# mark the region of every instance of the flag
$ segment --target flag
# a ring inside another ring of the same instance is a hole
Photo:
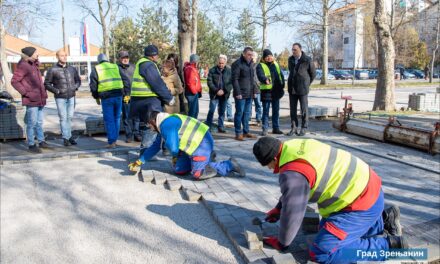
[[[81,48],[82,54],[88,54],[88,48],[87,31],[87,26],[85,22],[81,22],[80,35],[81,33]]]

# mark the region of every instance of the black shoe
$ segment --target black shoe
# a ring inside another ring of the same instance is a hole
[[[29,146],[29,151],[33,153],[42,153],[42,151],[36,144],[34,145]]]
[[[305,128],[301,128],[299,133],[298,136],[304,136],[306,133],[307,129]]]
[[[398,206],[394,205],[392,205],[392,206],[386,209],[382,212],[382,215],[384,223],[384,228],[386,232],[390,235],[395,236],[401,236],[402,234],[402,228],[400,222],[400,210]]]
[[[393,249],[406,249],[410,247],[406,238],[402,236],[388,236],[387,238],[389,245],[390,248]]]
[[[72,145],[69,140],[65,139],[63,139],[64,145],[64,146],[68,147],[66,146],[71,146]]]
[[[226,133],[226,130],[223,128],[218,128],[218,133]]]
[[[241,177],[245,177],[246,175],[246,174],[245,170],[241,167],[236,159],[232,158],[230,158],[230,162],[232,163],[232,172],[238,173],[237,174]]]
[[[136,135],[134,138],[135,141],[137,142],[141,142],[142,141],[142,137],[140,135]]]
[[[77,143],[72,136],[69,140],[70,144],[73,145],[77,145]]]
[[[279,129],[273,129],[272,134],[277,134],[281,135],[284,133]]]
[[[50,145],[48,144],[44,141],[43,141],[39,143],[39,147],[42,148],[50,149],[52,147],[48,146]]]

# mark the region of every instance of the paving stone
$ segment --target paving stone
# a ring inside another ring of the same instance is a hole
[[[154,177],[153,172],[150,170],[140,170],[139,173],[143,175],[142,176],[144,180],[144,182],[149,183],[151,183],[153,181]]]
[[[236,209],[230,211],[233,217],[237,219],[238,220],[240,218],[244,217],[248,217],[248,215],[244,209],[240,208],[236,208]]]
[[[167,179],[166,185],[168,189],[172,191],[176,191],[180,189],[182,186],[181,181],[179,180],[173,180]]]
[[[251,250],[255,250],[262,249],[263,247],[263,242],[261,241],[247,241],[248,245],[248,249]]]
[[[310,225],[319,225],[320,219],[320,215],[318,213],[314,212],[306,212],[304,217],[303,220],[303,224]]]
[[[222,215],[218,217],[217,220],[225,231],[226,231],[228,227],[232,227],[239,226],[237,222],[232,216],[228,215]]]
[[[163,185],[166,181],[167,179],[165,175],[161,173],[154,173],[154,184],[159,185]]]
[[[260,241],[261,236],[262,237],[261,231],[260,233],[261,235],[259,235],[256,233],[249,230],[244,230],[244,234],[246,238],[246,239],[248,242],[253,241]]]
[[[273,256],[272,259],[272,264],[295,264],[297,263],[295,259],[292,255],[293,254],[287,253],[289,254],[278,254]]]
[[[186,200],[191,201],[197,201],[201,198],[201,194],[195,191],[188,189],[183,188],[183,192]]]
[[[264,236],[271,236],[278,235],[278,226],[274,224],[265,222],[267,223],[263,223],[261,226],[263,233]]]
[[[306,224],[304,225],[303,223],[302,228],[303,230],[307,232],[311,232],[316,233],[319,231],[319,224]]]
[[[230,211],[225,208],[220,208],[218,209],[214,209],[212,212],[213,215],[215,219],[217,219],[222,216],[225,215],[231,216]]]

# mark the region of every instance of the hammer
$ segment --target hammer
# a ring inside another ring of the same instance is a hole
[[[255,225],[259,225],[261,227],[263,223],[264,223],[268,222],[264,219],[258,218],[260,217],[255,217],[254,219],[253,217],[252,224]]]

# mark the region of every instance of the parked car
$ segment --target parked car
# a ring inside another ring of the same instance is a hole
[[[352,80],[353,78],[354,77],[347,72],[348,71],[340,70],[334,70],[330,72],[332,73],[331,74],[335,76],[336,80]]]
[[[417,79],[424,79],[425,77],[425,76],[424,72],[418,69],[408,69],[407,71],[412,74],[414,74]]]
[[[416,79],[416,75],[413,74],[407,70],[406,69],[403,73],[403,79]]]
[[[369,74],[367,70],[355,70],[355,78],[358,80],[365,80],[369,79]]]
[[[316,72],[316,74],[315,79],[320,80],[322,77],[322,71],[321,69],[317,69]],[[329,72],[327,76],[327,79],[330,80],[334,80],[336,79],[334,75]]]
[[[281,70],[282,73],[286,82],[287,82],[289,74],[289,71],[287,70]]]
[[[378,75],[378,70],[370,70],[368,71],[369,77],[369,79],[377,79]]]

